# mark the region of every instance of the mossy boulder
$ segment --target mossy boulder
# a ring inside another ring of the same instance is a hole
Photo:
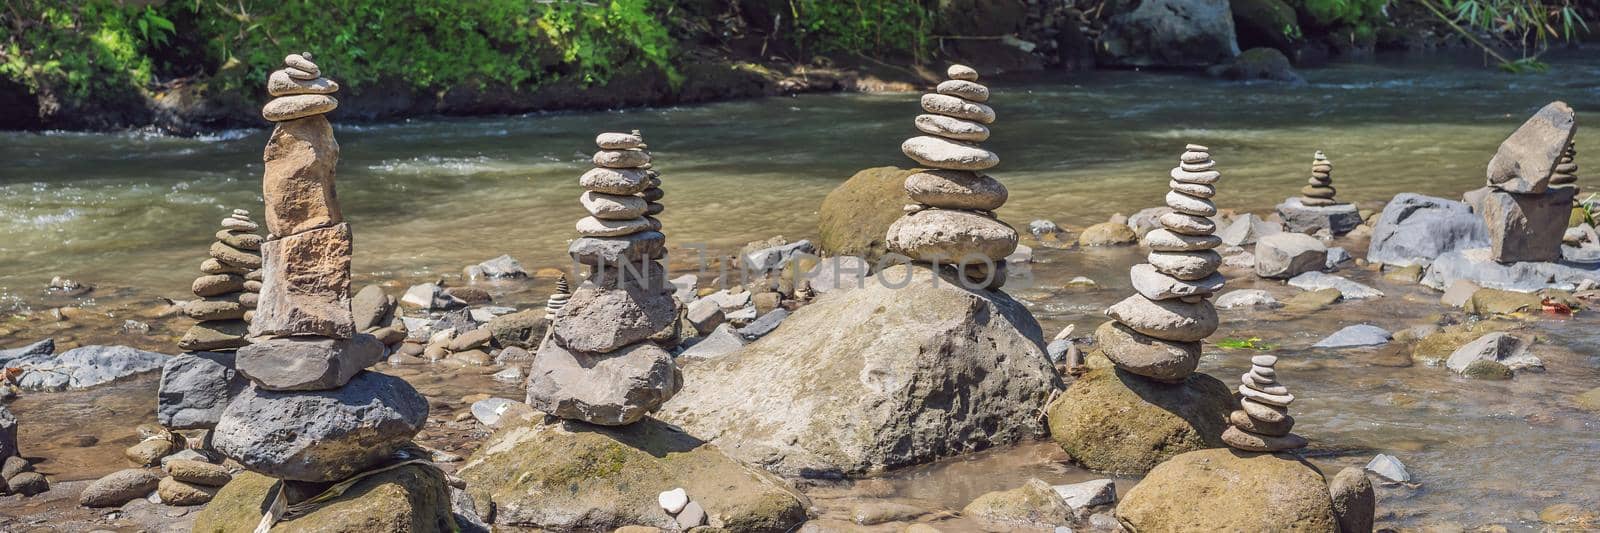
[[[976,498],[961,511],[964,516],[991,522],[997,525],[1025,528],[1053,529],[1058,526],[1067,526],[1073,523],[1074,510],[1048,483],[1036,478],[1031,478],[1021,488],[987,493]]]
[[[1465,377],[1484,380],[1507,380],[1513,378],[1513,371],[1504,364],[1493,360],[1476,360],[1467,365],[1460,373]]]
[[[1324,476],[1315,466],[1293,455],[1249,453],[1227,448],[1186,452],[1161,464],[1128,492],[1116,509],[1116,517],[1131,531],[1229,531],[1338,532],[1332,501]]]
[[[904,180],[918,170],[893,167],[876,167],[859,171],[825,197],[819,211],[819,248],[828,255],[851,255],[864,258],[872,265],[888,252],[885,239],[889,226],[903,214],[903,208],[909,201],[904,188]]]
[[[1300,35],[1300,31],[1295,10],[1282,0],[1229,0],[1234,23],[1237,41],[1241,48],[1268,47],[1288,53]]]
[[[419,531],[451,531],[455,526],[451,511],[449,488],[442,472],[435,468],[421,465],[408,465],[364,478],[351,486],[339,497],[305,514],[278,523],[270,531],[277,533],[313,532],[324,533],[397,533]],[[252,533],[262,518],[268,492],[277,480],[251,471],[236,476],[213,497],[211,501],[196,517],[193,529],[195,533]]]
[[[628,426],[604,427],[574,421],[513,419],[493,435],[463,466],[458,474],[468,482],[468,490],[478,509],[494,509],[495,525],[554,530],[608,531],[631,524],[677,530],[675,519],[663,511],[657,501],[657,494],[680,487],[706,510],[712,526],[734,531],[777,532],[792,530],[806,519],[807,500],[776,476],[734,461],[715,447],[650,417]]]
[[[1228,62],[1208,68],[1207,73],[1213,76],[1231,80],[1269,80],[1289,82],[1303,82],[1302,78],[1294,71],[1287,56],[1276,48],[1258,47],[1246,50]]]
[[[1579,408],[1592,413],[1600,414],[1600,388],[1596,388],[1578,395],[1575,400],[1576,403]]]
[[[1543,297],[1537,293],[1528,293],[1488,288],[1476,290],[1462,308],[1468,313],[1477,315],[1510,314],[1522,312],[1531,312],[1540,310]]]
[[[1194,373],[1183,382],[1172,384],[1156,382],[1113,368],[1097,368],[1080,377],[1046,410],[1052,438],[1081,465],[1094,470],[1118,474],[1141,474],[1170,458],[1186,452],[1225,446],[1220,436],[1227,426],[1226,417],[1237,407],[1232,392],[1220,381],[1203,373]]]
[[[1489,333],[1499,331],[1508,331],[1519,325],[1511,320],[1495,319],[1462,324],[1450,325],[1431,332],[1416,341],[1411,348],[1411,359],[1417,363],[1428,364],[1441,362],[1463,346]]]
[[[1129,245],[1137,243],[1140,238],[1135,231],[1125,223],[1115,222],[1102,222],[1088,227],[1080,235],[1078,241],[1079,246],[1106,246]]]

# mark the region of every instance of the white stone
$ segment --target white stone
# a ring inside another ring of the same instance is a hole
[[[1406,468],[1396,457],[1384,454],[1379,454],[1366,465],[1365,469],[1389,481],[1402,483],[1409,482],[1412,478]]]
[[[932,114],[920,114],[914,120],[915,126],[922,132],[947,138],[973,142],[980,142],[988,139],[990,135],[990,129],[979,122],[940,115]]]
[[[902,145],[903,153],[924,166],[940,169],[959,170],[983,170],[999,165],[999,158],[995,153],[977,146],[933,136],[917,136],[906,140]]]
[[[680,487],[667,491],[661,492],[658,496],[658,503],[663,510],[671,515],[678,515],[689,503],[689,498],[684,489]]]
[[[985,124],[992,124],[996,118],[994,110],[986,105],[965,100],[957,97],[939,94],[924,94],[921,99],[922,108],[927,112],[962,119],[972,120]]]

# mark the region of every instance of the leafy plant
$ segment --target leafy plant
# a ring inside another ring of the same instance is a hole
[[[1580,30],[1588,31],[1587,22],[1569,0],[1418,0],[1431,12],[1458,33],[1498,61],[1500,68],[1512,73],[1543,72],[1549,67],[1538,59],[1554,40],[1569,41],[1576,39]],[[1521,52],[1521,58],[1510,58],[1501,53],[1497,47],[1518,48]],[[1472,32],[1481,32],[1496,42],[1490,43],[1484,41]]]
[[[1260,337],[1251,337],[1247,339],[1229,338],[1225,338],[1215,343],[1216,346],[1227,349],[1244,349],[1261,351],[1265,351],[1275,349],[1276,345],[1264,342]]]
[[[931,30],[934,17],[933,11],[915,0],[789,0],[790,14],[797,32],[793,39],[804,52],[820,54],[850,54],[871,57],[881,57],[888,53],[900,52],[909,53],[920,63],[932,50]]]

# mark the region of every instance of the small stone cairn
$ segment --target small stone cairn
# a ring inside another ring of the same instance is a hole
[[[1095,334],[1103,352],[1119,369],[1154,380],[1175,383],[1184,381],[1197,367],[1201,351],[1201,341],[1218,328],[1217,313],[1208,298],[1223,287],[1225,280],[1217,271],[1222,257],[1213,249],[1221,245],[1221,239],[1213,234],[1217,225],[1209,218],[1218,212],[1212,201],[1220,175],[1205,146],[1189,144],[1180,160],[1180,165],[1171,171],[1166,203],[1173,211],[1159,216],[1161,227],[1145,234],[1143,244],[1151,249],[1147,263],[1132,266],[1130,274],[1136,293],[1108,308],[1106,314],[1114,320],[1101,326]]]
[[[178,342],[178,348],[187,351],[212,351],[231,350],[247,345],[247,328],[257,306],[262,277],[260,248],[263,240],[256,232],[258,225],[251,220],[247,210],[234,210],[231,216],[223,219],[209,253],[210,257],[201,264],[200,269],[203,274],[194,281],[191,291],[201,299],[185,302],[182,306],[185,315],[198,321]]]
[[[325,114],[338,104],[330,95],[339,86],[324,78],[308,54],[287,55],[284,68],[269,75],[268,90],[274,97],[263,109],[263,116],[276,123],[264,152],[263,194],[268,237],[261,245],[263,279],[258,305],[250,324],[251,344],[238,350],[236,368],[250,383],[226,405],[212,434],[216,450],[252,471],[286,481],[319,483],[341,480],[386,463],[420,431],[429,412],[426,399],[402,379],[364,369],[384,359],[385,347],[373,335],[356,332],[351,305],[350,277],[352,244],[351,226],[343,220],[333,183],[340,150]]]
[[[564,273],[557,279],[555,291],[547,299],[545,307],[545,316],[546,320],[553,321],[562,308],[564,308],[571,298],[571,289]]]
[[[554,316],[548,338],[541,344],[529,374],[527,404],[558,417],[611,426],[635,423],[671,398],[681,386],[681,376],[670,354],[657,344],[676,337],[675,328],[680,315],[673,285],[667,282],[663,264],[665,237],[654,214],[662,212],[659,174],[651,168],[652,158],[639,132],[602,134],[595,139],[600,149],[592,158],[596,167],[578,179],[584,191],[579,201],[590,214],[575,224],[580,237],[569,246],[569,255],[590,269],[586,281],[567,298],[559,288],[546,307]]]
[[[902,143],[902,152],[927,169],[909,176],[904,183],[908,196],[915,203],[906,207],[906,214],[891,225],[886,235],[889,249],[919,262],[958,266],[966,280],[995,290],[1004,284],[1006,277],[1006,258],[1018,247],[1017,231],[995,217],[993,211],[1002,206],[1009,195],[1003,183],[981,172],[999,164],[998,155],[976,144],[987,139],[996,113],[987,104],[990,89],[976,82],[979,76],[973,68],[955,64],[946,71],[950,79],[938,84],[935,93],[922,95],[921,106],[928,113],[917,116],[913,124],[926,135],[913,137]]]
[[[1558,159],[1549,182],[1551,187],[1576,187],[1578,167],[1576,160],[1576,154],[1575,141],[1569,141],[1564,151]]]
[[[1229,417],[1230,426],[1222,433],[1222,438],[1229,446],[1243,451],[1271,453],[1304,448],[1308,443],[1304,438],[1291,432],[1295,419],[1288,414],[1287,408],[1295,399],[1288,389],[1277,381],[1274,366],[1278,358],[1271,355],[1252,356],[1252,369],[1241,376],[1242,383],[1238,389],[1241,399],[1242,410],[1234,410]]]
[[[1335,199],[1336,190],[1332,185],[1331,173],[1333,166],[1321,150],[1315,152],[1312,167],[1312,175],[1307,186],[1303,187],[1300,201],[1303,205],[1317,207],[1334,205],[1338,203]]]

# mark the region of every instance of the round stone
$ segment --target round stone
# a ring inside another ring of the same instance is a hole
[[[921,98],[921,103],[924,110],[928,112],[956,118],[972,120],[985,124],[992,124],[996,117],[993,109],[986,105],[965,100],[957,97],[939,94],[924,94]]]
[[[592,157],[592,161],[596,166],[615,169],[632,168],[638,168],[651,163],[651,157],[649,153],[641,150],[600,150]]]
[[[905,182],[905,188],[909,197],[914,201],[928,206],[952,209],[969,209],[991,211],[1000,208],[1008,199],[1008,191],[999,181],[989,176],[968,171],[950,170],[930,170],[910,175]]]
[[[1294,424],[1293,416],[1287,416],[1282,420],[1275,422],[1268,422],[1251,418],[1242,410],[1236,410],[1229,414],[1229,423],[1247,432],[1268,436],[1281,437],[1289,434]]]
[[[918,136],[906,140],[902,145],[902,152],[922,165],[934,168],[954,170],[984,170],[998,165],[999,159],[995,153],[977,146],[932,136]]]
[[[1252,356],[1251,361],[1252,365],[1267,367],[1273,367],[1278,360],[1277,356],[1269,355],[1258,355],[1256,356]]]
[[[632,220],[643,216],[647,210],[646,199],[633,195],[616,195],[591,191],[586,191],[580,197],[580,202],[587,211],[597,219],[610,220]]]
[[[1262,403],[1247,398],[1241,400],[1240,404],[1244,412],[1251,418],[1267,423],[1277,423],[1282,422],[1290,418],[1286,408]]]
[[[1220,178],[1220,172],[1211,170],[1197,171],[1193,171],[1178,167],[1171,170],[1170,175],[1173,181],[1184,183],[1199,184],[1208,185],[1216,183]]]
[[[952,79],[957,80],[970,81],[974,81],[978,79],[979,75],[977,71],[971,67],[958,64],[954,64],[947,68],[947,76]]]
[[[1239,393],[1246,398],[1269,405],[1273,405],[1281,407],[1287,407],[1294,401],[1295,397],[1291,394],[1285,394],[1279,395],[1266,393],[1252,389],[1241,384],[1238,388]]]
[[[1265,379],[1275,379],[1275,369],[1263,366],[1252,366],[1250,373]]]
[[[646,171],[635,169],[624,169],[594,168],[582,175],[579,180],[579,185],[586,190],[596,192],[619,195],[627,195],[636,194],[644,190],[647,186],[648,178]]]
[[[1205,146],[1191,143],[1186,145],[1185,150],[1188,152],[1209,152],[1209,148]]]
[[[1333,167],[1329,164],[1317,164],[1313,165],[1312,169],[1314,173],[1325,173],[1323,174],[1331,173]]]
[[[229,217],[221,220],[221,227],[228,230],[247,231],[255,231],[259,228],[258,224],[248,221]]]
[[[942,81],[936,88],[936,92],[940,94],[959,97],[969,101],[982,103],[987,101],[990,96],[989,90],[986,86],[967,80],[953,80]]]
[[[1302,194],[1308,197],[1319,198],[1333,198],[1336,193],[1336,189],[1331,186],[1325,186],[1307,185],[1301,189]]]
[[[664,199],[665,191],[657,186],[659,182],[655,180],[652,180],[653,185],[642,191],[642,199],[647,202],[657,202],[663,198]]]
[[[1161,215],[1158,220],[1164,228],[1176,233],[1187,235],[1212,235],[1216,229],[1216,224],[1210,218],[1174,212],[1169,212]]]
[[[607,150],[622,150],[643,148],[645,146],[642,137],[638,135],[630,133],[601,133],[597,137],[595,142],[599,148]]]
[[[1184,381],[1197,367],[1201,354],[1201,345],[1197,342],[1176,342],[1159,339],[1145,335],[1115,321],[1107,321],[1096,330],[1095,335],[1103,354],[1118,367],[1126,371],[1159,381],[1175,383]]]
[[[287,121],[330,112],[337,108],[339,102],[331,96],[323,94],[301,94],[274,98],[263,107],[262,116],[269,121],[278,122]]]
[[[284,96],[304,94],[330,94],[338,91],[340,87],[337,82],[324,78],[316,77],[308,80],[296,78],[290,75],[290,69],[281,69],[269,75],[267,88],[270,96]]]
[[[1170,252],[1152,251],[1147,257],[1148,262],[1159,272],[1183,280],[1198,280],[1215,273],[1221,264],[1221,256],[1213,250],[1194,252]]]
[[[1176,180],[1172,180],[1168,182],[1170,189],[1190,196],[1207,199],[1211,198],[1215,196],[1216,190],[1214,186],[1205,184],[1191,183],[1181,182]]]
[[[990,129],[977,122],[939,115],[931,114],[920,114],[914,120],[915,126],[922,132],[951,139],[974,142],[980,142],[986,140],[990,135]]]
[[[284,63],[287,67],[297,69],[312,76],[313,78],[321,75],[319,67],[308,58],[300,54],[291,54],[286,56]]]
[[[1240,450],[1266,453],[1304,448],[1309,443],[1302,437],[1292,434],[1281,437],[1274,437],[1246,432],[1231,426],[1222,434],[1222,440],[1230,446]]]
[[[1201,341],[1218,329],[1218,318],[1214,307],[1208,302],[1192,304],[1174,300],[1151,300],[1136,293],[1113,305],[1105,311],[1108,316],[1137,332],[1159,339],[1171,341]]]
[[[1202,163],[1210,160],[1210,154],[1204,151],[1188,151],[1181,155],[1180,160],[1183,163],[1188,163],[1193,164]]]
[[[1194,251],[1214,249],[1222,244],[1221,238],[1213,235],[1186,235],[1173,232],[1164,228],[1160,228],[1147,232],[1142,243],[1153,250],[1166,252],[1181,251]]]
[[[1331,179],[1323,178],[1319,178],[1315,176],[1309,178],[1307,183],[1310,185],[1319,186],[1328,186],[1332,183]]]
[[[1187,214],[1210,217],[1217,214],[1217,209],[1214,203],[1206,199],[1198,198],[1174,191],[1169,191],[1165,198],[1167,205],[1176,211]]]
[[[1197,280],[1181,280],[1159,272],[1151,264],[1138,264],[1130,268],[1130,277],[1136,292],[1152,300],[1162,300],[1178,298],[1203,297],[1219,291],[1225,285],[1225,278],[1218,272]]]
[[[589,237],[611,237],[628,235],[653,230],[650,220],[644,217],[627,220],[607,220],[590,216],[579,220],[576,224],[576,230],[581,235]]]
[[[1324,207],[1338,204],[1337,200],[1330,198],[1302,197],[1299,200],[1302,205],[1310,207]]]
[[[244,278],[236,274],[216,274],[198,277],[192,284],[192,292],[198,296],[205,297],[215,296],[243,290]]]
[[[1255,389],[1271,393],[1274,391],[1265,389],[1269,387],[1278,387],[1282,385],[1272,379],[1261,376],[1253,372],[1247,372],[1241,376],[1241,381]]]
[[[891,250],[916,260],[949,264],[1002,260],[1016,250],[1018,236],[1015,230],[1001,221],[968,211],[941,209],[929,209],[901,217],[890,226],[885,242]]]

